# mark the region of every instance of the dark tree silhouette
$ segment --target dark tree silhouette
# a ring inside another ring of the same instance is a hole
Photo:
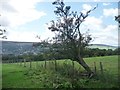
[[[120,22],[120,15],[116,16],[115,17],[115,22],[116,20],[119,24]]]
[[[117,16],[115,16],[115,21],[117,21],[120,28],[120,15]]]
[[[0,38],[4,39],[8,39],[7,38],[5,35],[6,31],[7,30],[3,29],[0,28]],[[0,27],[2,26],[0,23]],[[1,17],[1,13],[0,15]]]
[[[88,32],[86,33],[81,34],[83,33],[81,33],[80,26],[85,20],[89,15],[91,11],[95,10],[97,6],[90,10],[86,12],[86,14],[81,13],[83,12],[78,13],[77,11],[70,11],[71,7],[70,6],[66,6],[64,2],[61,0],[56,0],[56,1],[52,3],[52,4],[56,6],[56,10],[54,10],[55,15],[57,15],[57,19],[56,21],[54,20],[51,21],[51,25],[49,26],[48,27],[49,31],[50,29],[51,31],[56,33],[55,40],[57,40],[57,42],[54,42],[58,44],[59,44],[60,48],[61,46],[64,54],[66,51],[66,55],[69,55],[69,58],[72,60],[76,61],[83,66],[86,71],[87,71],[90,76],[94,74],[93,73],[92,71],[87,64],[86,64],[81,55],[86,46],[88,46],[88,43],[92,40],[91,36]]]
[[[8,39],[7,38],[4,34],[6,33],[6,30],[4,30],[0,29],[0,38],[4,39]]]

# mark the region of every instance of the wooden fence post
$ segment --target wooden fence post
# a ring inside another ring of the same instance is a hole
[[[20,60],[18,60],[19,62],[19,66],[20,64]]]
[[[30,68],[32,68],[32,63],[30,59]]]
[[[38,61],[36,61],[36,70],[38,66]]]
[[[101,61],[100,64],[101,73],[103,76],[103,66]]]
[[[55,58],[54,62],[55,60],[55,71],[57,71],[57,63]]]
[[[26,67],[26,60],[24,58],[24,67]]]
[[[16,58],[16,62],[18,66],[18,60]]]
[[[94,62],[94,71],[96,74],[96,62]]]
[[[45,70],[46,68],[46,58],[45,60]]]
[[[50,66],[50,59],[49,61],[49,66],[48,64],[50,70],[51,67]]]
[[[41,67],[44,68],[44,64],[41,64]]]
[[[20,58],[20,66],[22,66],[22,60]]]

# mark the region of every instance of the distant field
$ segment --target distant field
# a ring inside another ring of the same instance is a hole
[[[2,75],[3,79],[2,86],[4,88],[58,88],[60,87],[65,88],[69,88],[73,87],[70,85],[73,85],[74,87],[85,88],[105,88],[118,87],[117,83],[118,79],[118,56],[106,56],[102,57],[99,57],[85,58],[85,60],[92,70],[94,70],[93,64],[96,62],[97,68],[98,78],[88,79],[86,78],[82,78],[79,76],[72,77],[75,75],[69,73],[72,73],[72,71],[68,72],[70,70],[74,70],[70,68],[72,67],[72,62],[71,60],[57,60],[57,68],[58,71],[55,71],[54,68],[54,61],[47,61],[46,64],[46,70],[45,67],[45,62],[43,61],[36,62],[32,62],[32,69],[29,68],[29,62],[26,63],[26,67],[24,67],[24,62],[20,67],[20,63],[8,64],[3,64],[2,67]],[[76,62],[74,62],[75,67],[74,68],[79,71],[83,71],[83,68]],[[104,76],[100,74],[100,67],[99,62],[102,62],[104,71]],[[76,84],[72,84],[71,84],[73,81],[72,79],[76,79],[78,80],[73,82]],[[70,74],[68,77],[68,73]],[[70,65],[71,67],[69,67]],[[66,73],[67,71],[67,75]],[[76,85],[78,86],[74,86]],[[73,76],[70,76],[71,75]]]
[[[104,49],[108,50],[109,49],[115,50],[117,47],[105,45],[97,45],[93,44],[95,45],[89,46],[89,48],[95,48]]]

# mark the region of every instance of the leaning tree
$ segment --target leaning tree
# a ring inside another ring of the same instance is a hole
[[[65,52],[67,56],[68,55],[71,60],[76,61],[83,66],[83,68],[87,71],[89,75],[93,75],[93,73],[89,66],[87,65],[83,59],[82,54],[83,51],[91,40],[92,40],[91,35],[88,33],[81,33],[80,25],[81,27],[81,25],[89,15],[91,11],[95,10],[97,6],[90,10],[86,12],[86,14],[81,13],[83,12],[71,11],[71,7],[70,6],[66,6],[64,2],[61,0],[56,0],[56,1],[52,3],[52,4],[56,6],[56,10],[54,10],[55,15],[57,16],[57,20],[53,20],[51,21],[49,27],[48,25],[48,29],[55,33],[56,34],[54,38],[55,38],[55,44],[57,43],[60,47],[61,48],[56,51],[62,50],[64,55]]]

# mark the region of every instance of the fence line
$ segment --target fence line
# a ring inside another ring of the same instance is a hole
[[[37,67],[39,68],[38,66],[42,67],[41,67],[46,69],[48,67],[49,68],[53,67],[55,71],[59,70],[59,67],[60,65],[58,65],[59,63],[58,64],[56,60],[53,61],[46,61],[45,59],[44,63],[40,63],[37,61],[33,63],[32,60],[29,60],[29,62],[26,62],[26,59],[20,59],[19,60],[17,59],[16,61],[14,60],[9,61],[8,63],[16,63],[16,65],[20,65],[20,66],[29,67],[30,69],[36,67],[37,70]],[[104,75],[103,63],[102,62],[99,62],[100,71],[101,75]],[[72,67],[73,78],[75,73],[76,73],[76,70],[75,70],[75,62],[74,61],[71,61],[72,65],[71,66]],[[96,62],[94,62],[92,67],[93,67],[93,71],[95,74],[97,74],[97,69],[98,69],[97,66]],[[80,71],[81,68],[81,66],[77,70]],[[68,72],[68,75],[69,75],[69,72]],[[7,61],[5,63],[7,63]],[[34,64],[36,65],[34,66]],[[47,64],[49,64],[47,65]],[[51,64],[53,64],[51,65]],[[58,69],[57,68],[58,67]],[[58,65],[58,66],[57,66]],[[69,71],[69,70],[68,70]]]

